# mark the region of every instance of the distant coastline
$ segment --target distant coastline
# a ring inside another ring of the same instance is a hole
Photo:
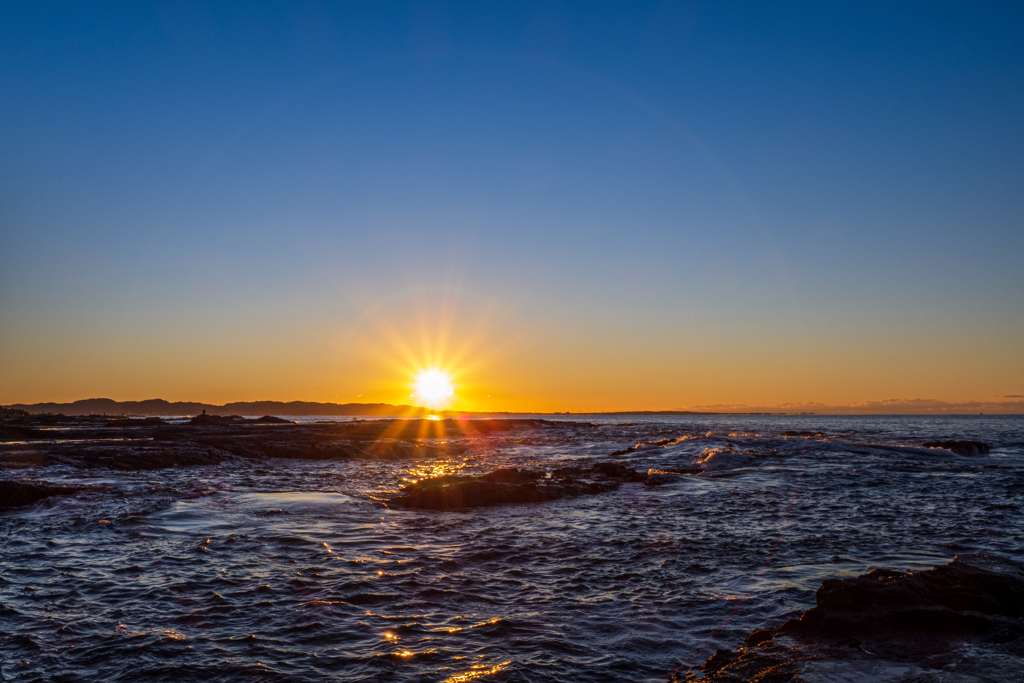
[[[232,402],[221,405],[197,402],[172,402],[161,399],[152,399],[137,401],[117,401],[105,398],[94,398],[65,403],[12,404],[5,407],[24,410],[30,414],[61,413],[68,415],[103,415],[154,416],[160,417],[194,415],[204,412],[213,415],[231,415],[340,416],[426,415],[437,412],[417,406],[380,403],[349,403],[343,404],[300,401],[283,402],[279,401]]]
[[[669,415],[782,414],[786,413],[695,411],[668,410],[664,411],[622,411],[587,413],[553,412],[467,411],[436,410],[405,404],[369,403],[339,403],[299,401],[271,401],[233,402],[220,405],[197,402],[170,402],[163,399],[151,399],[139,401],[117,401],[105,398],[94,398],[65,403],[50,402],[30,404],[9,404],[5,408],[25,411],[30,414],[99,415],[117,415],[155,417],[194,415],[204,412],[211,415],[346,416],[407,416],[446,415],[532,415]]]
[[[882,406],[875,404],[860,406],[824,406],[814,413],[796,408],[785,410],[789,406],[763,407],[699,410],[656,410],[572,412],[461,411],[439,410],[405,404],[371,403],[341,403],[302,401],[264,401],[232,402],[221,405],[198,402],[172,402],[161,399],[134,401],[118,401],[106,398],[92,398],[65,403],[49,402],[30,404],[19,403],[6,405],[5,409],[22,410],[30,414],[94,415],[156,417],[195,415],[203,412],[212,415],[344,416],[397,416],[420,417],[429,415],[450,416],[462,415],[495,416],[550,415],[653,416],[774,415],[807,416],[853,415],[978,415],[977,409],[986,414],[1018,415],[1024,413],[1024,401],[1001,404],[955,404],[916,406],[901,404],[902,412],[891,411],[898,406]]]

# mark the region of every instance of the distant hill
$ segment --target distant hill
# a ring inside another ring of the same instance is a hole
[[[236,402],[219,405],[194,402],[171,402],[161,399],[152,399],[140,401],[119,401],[103,398],[94,398],[62,403],[12,404],[5,409],[23,410],[30,414],[158,416],[162,417],[201,414],[204,410],[211,415],[341,416],[412,416],[469,414],[476,415],[523,415],[531,413],[459,411],[433,410],[417,406],[380,403],[348,403],[344,404],[301,401],[274,401]],[[594,413],[576,413],[576,415],[601,415],[612,416],[649,415],[653,416],[672,415],[771,414],[773,413],[743,413],[699,412],[676,410],[660,411],[621,411]],[[572,415],[567,412],[556,412],[552,415]]]
[[[219,405],[191,402],[171,402],[161,399],[152,399],[140,401],[115,401],[111,399],[97,398],[64,403],[12,404],[8,408],[24,410],[30,414],[61,413],[68,415],[117,415],[162,416],[195,415],[205,410],[210,415],[274,415],[291,416],[308,415],[341,416],[423,415],[433,412],[425,408],[407,405],[349,403],[343,404],[300,401],[282,402],[276,401],[236,402]]]

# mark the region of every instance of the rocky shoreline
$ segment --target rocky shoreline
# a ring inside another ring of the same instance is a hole
[[[69,466],[79,468],[103,467],[124,471],[149,470],[180,466],[209,465],[229,461],[261,461],[270,458],[321,460],[330,459],[430,459],[457,455],[493,435],[529,438],[539,430],[589,430],[595,427],[586,423],[565,423],[536,419],[421,420],[417,419],[366,420],[303,424],[271,416],[254,419],[200,414],[186,423],[170,423],[158,418],[133,419],[32,416],[0,427],[0,466]],[[628,481],[659,485],[702,470],[679,472],[653,470],[645,474],[613,461],[591,465],[559,467],[550,472],[539,469],[501,469],[479,476],[441,476],[407,485],[385,503],[395,507],[441,510],[539,502],[613,491]],[[27,480],[0,482],[0,508],[25,505],[50,496],[71,493],[78,489]]]
[[[158,418],[132,419],[97,417],[31,416],[5,422],[0,428],[0,466],[34,465],[41,466],[61,465],[81,468],[104,467],[127,471],[158,469],[176,466],[207,465],[234,460],[262,460],[273,458],[322,460],[355,458],[376,459],[436,458],[459,453],[477,440],[492,435],[569,426],[572,430],[591,429],[591,425],[534,419],[485,419],[461,420],[381,419],[299,424],[271,416],[253,419],[230,416],[199,415],[187,423],[171,423]]]
[[[94,416],[30,415],[22,411],[0,423],[0,468],[65,466],[133,471],[216,464],[229,461],[263,461],[271,458],[317,460],[352,459],[432,459],[461,455],[474,446],[488,447],[487,437],[498,436],[529,440],[577,435],[599,428],[591,423],[525,418],[422,419],[403,418],[303,423],[268,415],[255,419],[202,413],[186,421],[168,421],[159,417],[137,418]],[[479,476],[442,476],[409,484],[385,503],[395,507],[441,510],[541,502],[614,491],[627,482],[659,485],[679,481],[681,476],[707,474],[705,469],[648,470],[642,473],[614,461],[550,469],[501,469]],[[925,442],[922,447],[967,457],[989,453],[989,445],[974,441],[936,440]],[[27,489],[5,495],[0,489],[0,507],[19,505],[46,497],[42,492],[57,490],[43,482],[24,482],[37,488],[33,494]],[[609,453],[604,457],[616,457],[677,443],[686,436],[641,443]],[[825,436],[820,432],[784,432],[785,437],[815,438]]]
[[[720,649],[703,663],[671,675],[668,683],[739,683],[743,682],[776,683],[821,680],[862,680],[911,683],[973,683],[989,680],[1019,680],[1024,668],[1024,564],[996,556],[966,555],[924,572],[910,572],[876,569],[853,579],[832,579],[824,581],[816,594],[816,606],[780,626],[752,631],[738,650]]]

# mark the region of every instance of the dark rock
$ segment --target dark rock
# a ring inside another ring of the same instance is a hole
[[[456,476],[451,475],[429,479],[402,488],[402,493],[388,501],[391,506],[439,510],[543,502],[568,497],[597,494],[617,489],[624,482],[643,481],[647,476],[618,463],[600,463],[589,468],[571,467],[559,468],[546,477],[544,473],[536,470],[500,469],[478,477]]]
[[[746,683],[750,682],[765,683],[800,683],[803,679],[798,677],[797,660],[788,651],[782,650],[778,652],[766,653],[744,649],[737,653],[727,649],[719,649],[701,665],[683,673],[677,673],[670,678],[670,683],[685,681],[702,681],[708,683]]]
[[[223,416],[207,414],[205,412],[195,416],[190,420],[189,424],[194,425],[217,425],[234,424],[246,421],[243,417],[235,415],[231,416]]]
[[[533,484],[510,484],[499,482],[490,482],[473,479],[472,480],[438,485],[430,479],[404,488],[405,493],[390,500],[390,504],[401,507],[441,510],[492,506],[513,503],[531,503],[553,500],[563,496],[556,490]]]
[[[922,672],[955,664],[957,671],[970,672],[974,680],[1016,680],[992,676],[1019,666],[1017,649],[1024,640],[1024,564],[993,556],[971,555],[955,557],[951,563],[922,572],[903,572],[878,568],[854,579],[826,579],[816,594],[817,605],[779,628],[759,629],[748,635],[739,653],[720,649],[703,664],[674,674],[669,682],[738,683],[742,681],[800,681],[801,668],[813,660],[817,671],[843,671],[851,674],[877,672],[895,662],[916,664]],[[987,653],[976,657],[977,648],[988,648]],[[822,668],[822,662],[831,663],[832,669]],[[974,642],[974,649],[960,647]]]
[[[47,426],[52,425],[68,423],[74,421],[74,419],[68,417],[61,413],[56,415],[47,413],[48,414],[43,414],[34,416],[34,421],[38,424]]]
[[[798,620],[792,620],[783,626],[784,632],[810,636],[839,637],[870,636],[882,630],[952,635],[985,633],[1009,626],[1007,620],[1019,620],[1024,610],[1024,566],[1012,561],[996,557],[970,555],[956,557],[952,562],[925,572],[901,572],[877,568],[855,579],[831,579],[824,581],[816,594],[817,606],[809,610]]]
[[[673,473],[663,472],[657,472],[651,473],[649,472],[644,482],[648,486],[659,486],[667,484],[674,483],[679,480],[679,476]]]
[[[764,642],[771,640],[774,636],[778,634],[779,630],[774,628],[757,629],[750,633],[744,641],[743,646],[746,648],[754,647]]]
[[[648,470],[644,483],[649,486],[656,486],[678,482],[683,475],[693,475],[705,473],[705,469],[695,468],[691,468],[680,470],[665,470],[652,468]]]
[[[265,415],[252,421],[261,424],[294,424],[295,421],[288,420],[274,416],[269,415]]]
[[[420,444],[388,439],[382,439],[366,445],[363,450],[348,457],[396,460],[403,459],[419,459],[440,457],[451,451],[447,451],[438,447],[426,444]],[[458,450],[454,447],[449,445],[449,449]],[[310,457],[308,456],[290,456],[294,457]]]
[[[532,482],[543,477],[543,473],[538,471],[524,470],[513,468],[506,468],[493,471],[480,477],[480,481],[495,482],[518,483]]]
[[[133,418],[113,419],[108,421],[106,425],[113,427],[142,427],[163,425],[166,424],[160,417],[148,417],[144,418]]]
[[[0,508],[8,508],[29,505],[45,498],[56,495],[69,495],[81,489],[79,487],[63,486],[56,486],[43,482],[34,482],[5,480],[0,482]]]
[[[923,446],[929,448],[941,448],[963,456],[974,456],[987,454],[991,451],[988,444],[981,442],[961,440],[934,440],[923,443]]]
[[[679,442],[679,438],[668,438],[660,440],[638,443],[633,446],[611,453],[610,456],[614,457],[631,453],[641,450],[652,449],[672,445]]]
[[[0,425],[0,441],[18,441],[42,437],[41,433],[28,427],[16,426],[10,426]]]
[[[719,649],[700,667],[707,673],[719,670],[733,663],[738,659],[738,655],[729,649]]]
[[[591,473],[605,478],[612,479],[637,482],[642,481],[646,478],[645,474],[632,469],[621,463],[613,463],[602,462],[593,465],[590,469]]]

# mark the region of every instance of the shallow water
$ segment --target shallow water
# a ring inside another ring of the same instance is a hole
[[[53,467],[10,470],[4,476],[93,484],[95,489],[0,514],[0,660],[5,681],[299,680],[437,681],[664,681],[677,667],[702,661],[717,647],[735,647],[751,629],[779,623],[810,606],[822,578],[857,575],[877,566],[920,569],[947,562],[958,552],[990,552],[1024,561],[1024,418],[1001,416],[935,417],[716,416],[573,418],[601,425],[528,431],[474,440],[455,458],[425,461],[275,461],[130,473]],[[594,462],[612,459],[639,469],[679,470],[699,466],[707,471],[656,487],[628,483],[615,492],[549,503],[442,513],[387,509],[377,502],[404,482],[443,473],[480,473],[504,466],[553,467],[568,460]],[[988,456],[965,457],[919,447],[931,438],[980,440],[994,445]],[[821,437],[783,437],[785,430],[823,432]],[[667,440],[612,458],[612,451]]]

